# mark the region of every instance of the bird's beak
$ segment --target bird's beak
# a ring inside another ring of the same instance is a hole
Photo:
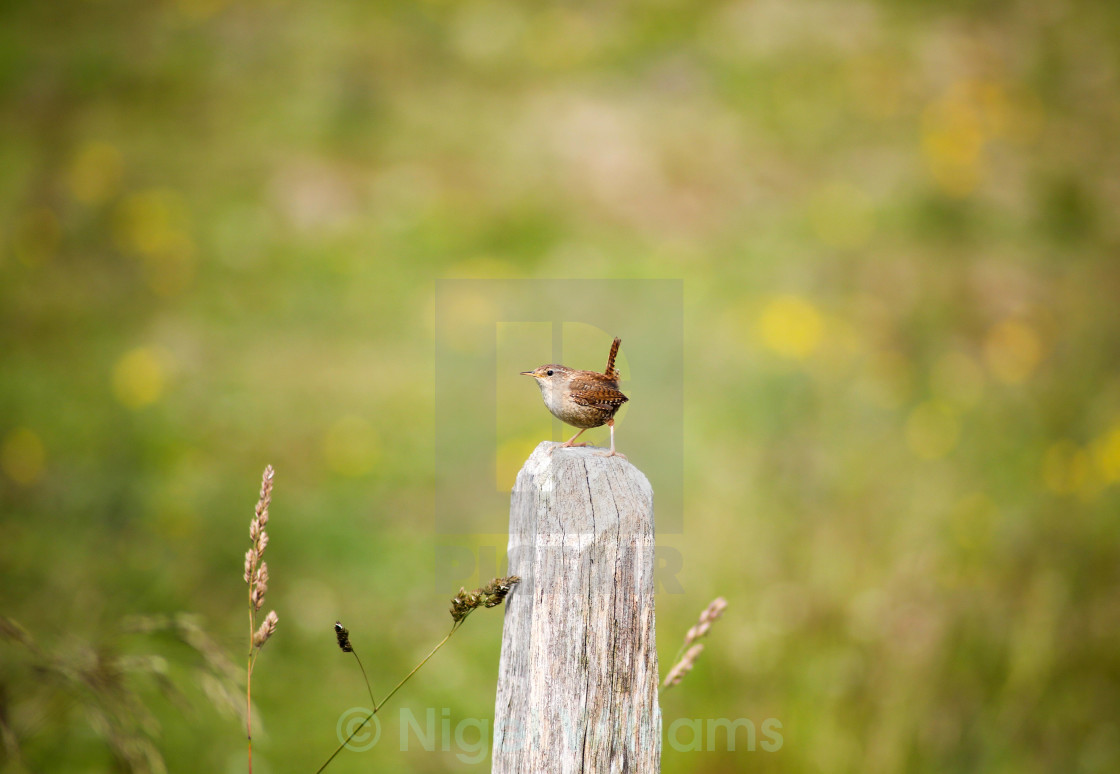
[[[527,371],[525,372],[520,372],[520,376],[521,375],[535,376],[535,372],[531,371]]]

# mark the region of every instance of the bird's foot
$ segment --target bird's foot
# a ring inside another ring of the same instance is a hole
[[[561,448],[584,447],[589,446],[589,444],[584,442],[578,443],[566,442],[561,444],[556,448]]]
[[[611,457],[616,456],[628,461],[627,456],[619,452],[612,450],[598,453],[598,456]]]

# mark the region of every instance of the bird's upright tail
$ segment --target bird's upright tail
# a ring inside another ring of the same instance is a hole
[[[615,361],[621,342],[621,338],[616,337],[613,342],[609,355],[606,368],[604,374],[608,377],[616,380],[620,377],[620,373],[615,367]]]

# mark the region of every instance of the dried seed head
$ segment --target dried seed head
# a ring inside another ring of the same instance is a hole
[[[486,607],[494,607],[502,603],[514,585],[520,582],[520,576],[510,576],[503,578],[495,578],[487,586],[482,589],[482,594],[484,598],[484,603]]]
[[[726,600],[722,597],[716,597],[700,615],[698,623],[689,629],[686,634],[683,647],[687,647],[702,637],[708,634],[712,623],[721,616],[727,605]]]
[[[269,575],[267,563],[262,561],[260,566],[256,571],[254,575],[251,594],[251,599],[255,610],[259,610],[263,605],[268,586]]]
[[[344,652],[352,652],[353,650],[352,646],[349,640],[349,631],[338,620],[334,626],[339,647]]]
[[[510,576],[502,578],[496,578],[484,587],[468,592],[462,587],[459,592],[451,601],[450,612],[453,619],[456,623],[461,622],[471,612],[481,606],[492,607],[500,605],[505,599],[514,585],[520,582],[520,576]]]
[[[258,648],[263,646],[271,636],[275,633],[278,622],[278,616],[275,611],[270,611],[259,628],[253,636],[253,645]]]
[[[250,537],[252,544],[245,556],[243,578],[250,588],[250,600],[254,610],[259,610],[263,605],[268,582],[267,566],[261,559],[270,539],[264,527],[268,520],[268,508],[270,503],[274,473],[273,469],[269,464],[264,471],[259,499],[250,526]]]
[[[273,484],[274,470],[271,465],[268,465],[263,473],[259,499],[255,511],[256,517],[262,526],[268,523],[268,509],[270,504]]]
[[[677,664],[673,666],[667,675],[662,685],[664,689],[680,683],[683,678],[694,666],[698,657],[705,647],[701,644],[697,644],[688,649]]]
[[[697,658],[705,647],[701,644],[694,644],[697,640],[707,635],[713,622],[720,617],[727,606],[726,600],[722,597],[718,597],[705,608],[700,615],[698,623],[689,629],[685,637],[682,649],[688,648],[679,661],[671,668],[661,687],[667,688],[680,683],[686,673],[694,667]]]
[[[727,606],[726,600],[722,597],[716,597],[702,613],[700,618],[701,622],[709,623],[719,618]]]
[[[453,621],[458,622],[462,621],[465,617],[479,605],[478,596],[476,592],[467,592],[462,586],[456,596],[451,600],[450,611]]]

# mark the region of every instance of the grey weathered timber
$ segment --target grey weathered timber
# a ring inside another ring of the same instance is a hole
[[[534,450],[517,477],[510,509],[509,572],[523,578],[507,598],[496,706],[492,773],[498,774],[659,772],[662,717],[657,703],[658,665],[655,646],[653,493],[647,478],[627,461],[591,448],[561,448],[547,441]]]

